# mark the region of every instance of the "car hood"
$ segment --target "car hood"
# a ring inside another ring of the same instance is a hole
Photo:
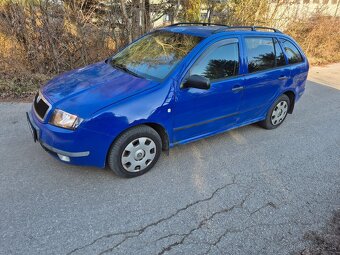
[[[110,65],[104,62],[100,62],[68,72],[56,77],[48,82],[42,89],[43,95],[51,102],[53,106],[79,116],[85,118],[102,108],[145,90],[153,87],[158,84],[157,82],[137,77],[114,68]]]

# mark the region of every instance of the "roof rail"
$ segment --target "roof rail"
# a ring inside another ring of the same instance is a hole
[[[283,33],[279,30],[274,28],[262,26],[230,26],[222,24],[199,22],[181,22],[179,23],[175,23],[168,26],[166,27],[173,27],[185,25],[192,25],[211,26],[221,26],[221,28],[215,30],[213,33],[225,32],[229,30],[240,29],[247,29],[251,31],[264,30],[271,30],[276,33]]]
[[[201,22],[203,23],[199,22],[182,22],[178,23],[175,23],[168,26],[169,27],[179,26],[184,25],[194,25],[209,26],[219,26],[228,27],[227,25],[221,24],[209,23]]]
[[[262,26],[226,26],[228,27],[221,28],[213,32],[214,33],[224,32],[229,30],[238,29],[248,29],[252,31],[257,31],[258,29],[265,30],[273,30],[273,32],[278,33],[283,33],[279,30],[274,28]]]

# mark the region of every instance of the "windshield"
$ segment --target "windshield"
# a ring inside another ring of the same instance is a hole
[[[140,77],[158,80],[163,80],[188,53],[193,48],[203,39],[200,37],[184,34],[162,31],[156,31],[145,36],[128,46],[120,52],[115,55],[111,60],[111,65],[117,68],[134,75]]]

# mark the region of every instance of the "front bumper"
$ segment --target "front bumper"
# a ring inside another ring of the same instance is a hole
[[[45,123],[38,119],[33,109],[31,111],[26,113],[29,125],[31,125],[34,142],[35,141],[39,142],[44,149],[57,158],[58,158],[64,162],[79,165],[83,165],[101,167],[105,167],[106,157],[107,152],[110,146],[111,137],[91,130],[79,128],[75,130],[70,130],[54,126],[48,123]]]

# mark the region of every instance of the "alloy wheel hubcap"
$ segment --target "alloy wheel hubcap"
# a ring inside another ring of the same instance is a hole
[[[271,118],[271,123],[274,125],[278,125],[283,121],[287,114],[288,108],[288,103],[285,101],[280,101],[275,107],[272,113]]]
[[[135,139],[128,144],[123,151],[121,158],[121,162],[125,170],[132,172],[138,172],[144,170],[154,159],[156,155],[156,145],[153,140],[147,137],[141,137],[136,139]]]
[[[142,160],[145,155],[145,151],[142,149],[137,150],[135,153],[135,157],[134,155],[135,160],[139,161]]]

